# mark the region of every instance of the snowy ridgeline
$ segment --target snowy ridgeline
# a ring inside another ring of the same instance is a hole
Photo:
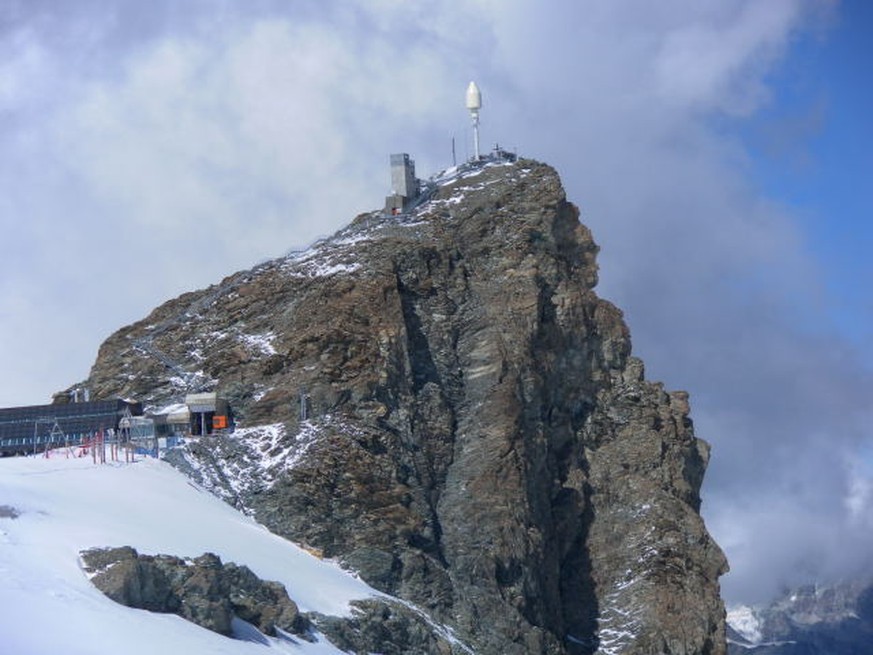
[[[89,458],[69,459],[59,453],[51,458],[10,458],[0,460],[0,586],[0,651],[17,655],[43,655],[51,653],[101,655],[171,653],[249,654],[264,653],[265,644],[274,652],[324,654],[342,653],[323,638],[315,643],[259,636],[257,642],[229,639],[174,616],[131,609],[113,602],[92,586],[80,566],[78,553],[86,548],[129,545],[144,553],[191,557],[214,551],[224,561],[248,565],[260,578],[282,582],[301,610],[348,616],[350,601],[381,595],[333,563],[319,559],[270,532],[209,493],[194,486],[187,478],[164,462],[146,459],[130,464],[94,465]]]
[[[761,624],[752,607],[740,605],[728,609],[726,619],[729,626],[751,645],[756,645],[762,643]]]
[[[331,237],[321,239],[302,251],[292,252],[280,262],[283,272],[294,277],[321,277],[350,274],[360,270],[356,248],[359,244],[391,236],[402,236],[412,238],[425,238],[427,233],[417,230],[428,225],[427,213],[457,205],[463,202],[467,194],[480,191],[503,180],[497,179],[479,181],[475,179],[488,169],[499,167],[513,167],[512,163],[496,161],[476,167],[454,167],[440,173],[426,183],[421,202],[406,213],[396,216],[387,216],[379,211],[372,213],[341,230]],[[430,198],[436,191],[453,184],[450,197],[439,199]],[[529,168],[520,168],[511,179],[516,181],[525,177],[531,172]]]

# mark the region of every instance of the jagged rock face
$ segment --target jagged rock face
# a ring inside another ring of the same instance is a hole
[[[253,625],[264,634],[275,636],[277,628],[304,637],[308,636],[309,622],[300,614],[296,605],[288,596],[284,586],[276,582],[260,580],[249,568],[231,563],[223,564],[216,555],[208,553],[189,561],[171,555],[143,556],[130,547],[88,549],[80,554],[85,569],[95,586],[113,600],[126,606],[155,612],[176,614],[200,626],[227,636],[233,635],[232,621],[235,616]]]
[[[198,459],[197,474],[276,532],[344,560],[373,585],[417,603],[480,653],[724,653],[724,613],[717,582],[727,563],[698,516],[700,486],[708,458],[708,446],[694,436],[686,395],[645,381],[642,363],[630,355],[630,337],[619,310],[595,296],[597,247],[565,196],[556,172],[540,163],[521,161],[440,183],[433,196],[410,215],[395,219],[363,214],[347,229],[308,250],[228,278],[220,285],[167,303],[142,322],[120,331],[103,345],[88,383],[98,396],[123,394],[162,403],[178,392],[168,371],[132,347],[130,338],[154,334],[154,345],[194,370],[202,369],[233,402],[244,426],[272,425],[201,445],[184,456]],[[308,394],[306,421],[299,415],[301,390]]]
[[[352,602],[352,617],[327,616],[314,613],[309,615],[315,625],[335,646],[348,653],[378,653],[382,655],[469,655],[469,651],[443,627],[435,625],[419,612],[397,601],[374,598]]]

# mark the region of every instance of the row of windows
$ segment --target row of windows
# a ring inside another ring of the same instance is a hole
[[[22,424],[18,425],[0,422],[0,440],[15,438],[32,439],[35,432],[42,435],[60,431],[70,435],[81,435],[95,433],[103,429],[117,428],[117,423],[103,420],[97,421],[67,419],[62,421]]]
[[[69,443],[74,445],[82,442],[82,440],[91,436],[90,434],[60,435],[49,435],[33,437],[24,437],[0,439],[0,447],[8,447],[39,444],[54,443]],[[107,436],[112,435],[113,431],[107,430]]]

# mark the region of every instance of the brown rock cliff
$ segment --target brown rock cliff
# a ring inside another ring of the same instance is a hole
[[[595,295],[597,248],[551,167],[523,159],[439,181],[431,197],[408,215],[392,218],[368,213],[312,248],[231,276],[215,287],[170,301],[143,321],[115,333],[102,347],[88,382],[96,396],[127,395],[158,405],[180,397],[180,381],[163,364],[134,346],[133,338],[151,337],[155,347],[212,381],[232,401],[242,429],[229,438],[197,443],[175,460],[199,460],[198,476],[274,531],[345,561],[374,586],[416,603],[478,653],[724,653],[724,612],[717,582],[727,563],[699,517],[699,491],[709,455],[708,445],[694,436],[686,395],[645,380],[642,363],[631,355],[630,337],[619,310]],[[307,420],[300,417],[300,394],[306,395]]]

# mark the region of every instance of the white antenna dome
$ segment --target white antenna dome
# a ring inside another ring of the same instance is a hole
[[[480,109],[482,105],[481,96],[481,92],[475,82],[471,81],[468,86],[466,93],[466,108],[472,111]]]

